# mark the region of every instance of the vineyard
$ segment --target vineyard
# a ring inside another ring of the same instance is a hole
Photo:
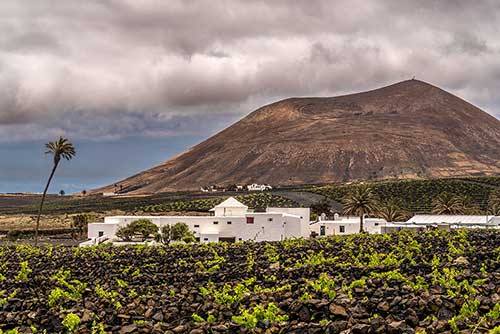
[[[136,208],[135,211],[154,212],[162,212],[177,211],[175,212],[198,211],[205,212],[209,210],[224,201],[228,197],[216,197],[214,198],[207,198],[195,200],[169,202],[161,204],[151,205]],[[285,198],[267,193],[250,193],[252,194],[235,196],[236,199],[250,208],[257,209],[264,209],[267,207],[289,207],[298,206],[298,204]]]
[[[384,182],[364,183],[363,186],[369,186],[378,197],[383,201],[391,199],[396,199],[402,204],[403,208],[411,212],[418,212],[423,213],[432,211],[432,199],[444,192],[459,196],[468,196],[472,202],[471,204],[478,206],[482,210],[486,210],[490,193],[495,190],[495,182],[500,182],[500,177],[455,179],[419,180],[390,181]],[[317,187],[310,187],[308,190],[312,192],[324,195],[336,201],[342,202],[343,198],[355,188],[361,186],[361,184],[351,184],[349,185],[332,185]]]
[[[212,194],[181,192],[179,193],[166,193],[147,196],[129,197],[112,197],[92,196],[75,198],[68,196],[49,196],[46,204],[44,207],[44,212],[50,214],[68,214],[86,212],[104,212],[118,209],[129,212],[139,210],[150,212],[173,211],[207,211],[215,205],[217,205],[229,196],[235,196],[244,203],[252,208],[262,208],[273,205],[285,206],[296,205],[294,202],[279,196],[274,196],[268,193],[247,193],[243,196],[238,193],[216,193]],[[17,197],[0,196],[0,213],[7,214],[36,214],[39,203],[39,197],[35,196]]]
[[[500,187],[500,176],[495,176],[497,177],[492,176],[494,177],[475,177],[463,178],[462,180],[473,182],[481,183],[492,186]]]
[[[278,188],[273,191],[273,197],[268,193],[242,193],[235,192],[215,193],[183,192],[163,193],[145,196],[129,197],[125,196],[107,197],[92,195],[82,197],[49,195],[44,208],[44,213],[53,215],[92,212],[104,213],[114,210],[121,210],[127,212],[139,211],[150,212],[185,211],[206,211],[229,196],[235,196],[251,208],[262,208],[268,206],[300,206],[304,203],[296,203],[292,200],[286,198],[287,194],[295,192],[300,193],[310,192],[326,196],[335,201],[341,202],[347,194],[361,184],[347,184],[343,185],[299,186]],[[491,192],[500,188],[500,177],[469,177],[471,178],[451,179],[393,181],[367,183],[382,200],[396,198],[401,201],[405,209],[411,212],[430,212],[433,198],[445,191],[455,195],[468,195],[474,204],[483,210],[487,207],[487,200]],[[40,198],[36,195],[1,195],[0,200],[0,214],[36,214]]]
[[[121,333],[340,333],[348,329],[353,333],[490,333],[500,333],[500,233],[492,230],[461,230],[449,232],[431,230],[417,234],[403,232],[386,235],[356,235],[307,240],[302,239],[271,243],[225,243],[161,246],[104,246],[84,248],[58,247],[31,248],[26,246],[0,247],[0,333]]]

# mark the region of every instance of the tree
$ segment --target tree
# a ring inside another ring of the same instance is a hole
[[[500,203],[495,203],[491,205],[490,206],[488,211],[490,215],[500,216]]]
[[[182,222],[177,223],[171,227],[171,240],[174,241],[181,241],[179,240],[186,241],[183,239],[194,239],[194,237],[193,232],[190,231],[188,225]]]
[[[87,193],[87,192],[88,191],[84,190],[81,192],[84,197]]]
[[[462,214],[468,214],[470,215],[481,214],[481,209],[476,205],[475,205],[470,197],[466,195],[459,195],[461,196],[457,196],[457,200],[459,203],[462,209]]]
[[[189,233],[185,235],[184,235],[182,239],[183,242],[188,243],[195,242],[196,240],[196,238],[195,238],[193,233]]]
[[[354,189],[344,200],[344,214],[351,215],[355,215],[359,216],[360,220],[360,233],[364,232],[364,216],[371,213],[376,212],[376,205],[377,201],[376,197],[373,193],[370,188],[362,186]]]
[[[158,233],[158,226],[153,223],[147,219],[140,219],[135,221],[134,221],[126,226],[120,227],[117,231],[116,236],[126,241],[131,241],[133,237],[137,234],[141,235],[143,241],[145,241],[151,236],[156,237]]]
[[[151,236],[149,235],[155,235],[158,231],[158,226],[151,222],[150,220],[146,219],[140,219],[135,221],[134,221],[128,225],[136,234],[141,234],[142,236],[143,241],[144,241]]]
[[[172,238],[172,232],[171,234],[172,229],[170,225],[166,225],[161,228],[161,235],[160,233],[159,241],[160,241],[165,244],[170,244],[170,242]]]
[[[396,199],[390,199],[385,201],[378,204],[377,207],[377,216],[384,219],[388,222],[393,222],[402,221],[407,219],[408,215],[405,211],[401,209],[400,204]]]
[[[443,192],[436,197],[432,202],[432,213],[440,215],[452,215],[463,214],[465,211],[464,204],[464,200],[447,192]]]
[[[73,215],[72,220],[72,227],[78,231],[78,234],[80,238],[81,238],[85,231],[87,230],[89,221],[93,218],[93,216],[89,214],[85,213],[81,214]]]
[[[489,209],[489,213],[493,215],[500,215],[500,190],[495,190],[497,191],[492,192],[489,197],[488,204]]]
[[[128,225],[129,226],[124,226],[119,228],[116,233],[116,236],[125,241],[131,241],[135,233],[134,229],[132,228]]]
[[[64,190],[60,190],[59,193],[60,196],[64,196],[65,195],[65,191]]]
[[[35,247],[38,243],[38,237],[40,218],[47,192],[50,185],[51,181],[60,162],[61,158],[69,161],[75,156],[76,152],[74,147],[72,143],[66,138],[61,137],[56,141],[50,142],[45,145],[47,150],[46,150],[45,154],[53,154],[53,166],[42,196],[37,216],[35,232]]]

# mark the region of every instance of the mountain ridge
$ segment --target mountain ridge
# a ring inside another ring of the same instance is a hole
[[[268,183],[278,185],[291,185],[305,183],[321,183],[363,180],[448,177],[500,174],[500,121],[464,100],[428,83],[417,80],[409,80],[364,92],[331,97],[294,97],[275,102],[259,108],[232,125],[190,149],[152,168],[117,183],[123,192],[140,193],[198,189],[207,184],[256,183]],[[95,190],[99,192],[115,190],[115,184]]]

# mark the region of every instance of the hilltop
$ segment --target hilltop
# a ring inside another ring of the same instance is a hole
[[[416,80],[409,80],[366,92],[335,97],[291,98],[267,105],[251,113],[243,119],[185,152],[153,168],[118,182],[124,193],[155,193],[168,191],[191,190],[207,184],[266,183],[277,185],[291,185],[345,182],[356,180],[377,180],[500,175],[500,121],[464,100],[428,83]],[[113,192],[115,184],[96,190],[96,192]]]

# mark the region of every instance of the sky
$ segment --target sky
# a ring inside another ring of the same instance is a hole
[[[414,77],[436,85],[463,98],[495,116],[500,118],[500,2],[496,0],[338,0],[334,1],[294,0],[257,1],[253,0],[167,0],[39,0],[35,1],[1,0],[0,5],[0,173],[0,192],[41,192],[49,173],[52,159],[44,154],[44,144],[61,136],[69,138],[76,145],[77,155],[71,162],[62,161],[49,192],[71,193],[106,185],[162,162],[221,130],[262,105],[290,96],[333,96],[376,88]]]

